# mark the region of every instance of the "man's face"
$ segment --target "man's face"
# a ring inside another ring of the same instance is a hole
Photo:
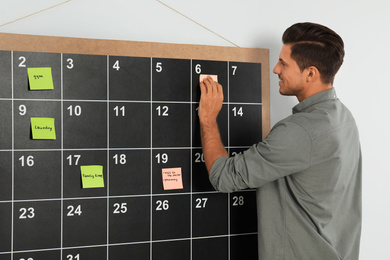
[[[280,88],[279,90],[280,94],[285,95],[292,95],[299,96],[304,89],[304,79],[303,74],[300,70],[296,62],[291,57],[291,45],[285,43],[282,48],[279,56],[279,60],[272,71],[279,76],[279,84]]]

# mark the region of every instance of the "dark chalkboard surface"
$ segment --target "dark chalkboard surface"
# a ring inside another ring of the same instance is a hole
[[[56,260],[115,260],[119,259],[178,260],[257,259],[256,191],[248,190],[230,194],[215,192],[209,182],[201,148],[197,109],[200,95],[199,74],[217,74],[219,82],[223,85],[225,99],[218,121],[223,141],[232,157],[263,138],[269,132],[269,77],[268,50],[222,47],[131,42],[0,34],[0,260]],[[51,67],[54,90],[30,90],[27,68]],[[31,117],[55,118],[56,139],[46,140],[32,139]],[[80,167],[86,165],[103,165],[104,187],[83,189]],[[162,169],[181,168],[183,188],[168,190],[163,189]]]

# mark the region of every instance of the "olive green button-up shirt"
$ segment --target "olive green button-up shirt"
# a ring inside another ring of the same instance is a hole
[[[316,94],[304,100],[293,108],[293,114],[275,125],[263,142],[254,145],[242,154],[230,158],[221,157],[216,160],[210,172],[210,180],[216,190],[224,192],[232,192],[248,188],[257,188],[258,240],[259,260],[331,260],[335,259],[358,260],[361,229],[361,218],[362,174],[360,145],[357,127],[354,119],[350,112],[337,98],[334,88]]]

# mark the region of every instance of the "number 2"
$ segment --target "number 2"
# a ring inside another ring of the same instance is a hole
[[[26,63],[26,58],[24,56],[20,56],[22,57],[19,57],[19,61],[20,59],[21,61],[19,65],[19,67],[26,67],[25,61]]]

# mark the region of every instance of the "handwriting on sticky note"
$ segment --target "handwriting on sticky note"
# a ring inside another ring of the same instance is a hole
[[[54,118],[50,118],[32,117],[31,120],[31,124],[32,138],[35,139],[43,139],[54,140],[56,139],[55,124],[55,120]]]
[[[53,81],[52,76],[52,71],[50,67],[41,67],[37,68],[27,68],[29,83],[30,90],[49,90],[54,89]]]
[[[214,75],[200,74],[199,81],[200,82],[201,82],[206,78],[209,76],[215,81],[218,82],[218,75]]]
[[[83,165],[85,166],[80,166],[82,183],[82,187],[85,188],[104,188],[103,167],[104,166],[98,165]]]
[[[165,168],[167,169],[162,169],[162,174],[163,186],[164,190],[183,189],[182,173],[182,169],[180,168]]]

